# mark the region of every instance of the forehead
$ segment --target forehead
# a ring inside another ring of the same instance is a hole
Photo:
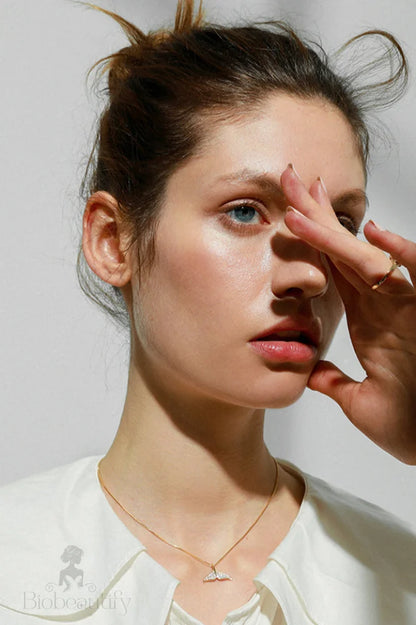
[[[364,189],[365,183],[365,174],[356,138],[352,129],[342,112],[333,105],[319,98],[304,99],[286,94],[271,94],[252,111],[239,113],[226,121],[211,121],[208,114],[205,125],[205,133],[196,156],[192,158],[181,168],[184,175],[188,174],[197,179],[202,188],[209,188],[215,183],[225,179],[229,185],[235,173],[244,170],[279,176],[289,162],[293,163],[306,184],[311,185],[318,175],[323,178],[329,191],[340,192],[351,187]]]

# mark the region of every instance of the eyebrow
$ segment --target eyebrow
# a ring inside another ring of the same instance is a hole
[[[224,175],[217,178],[213,181],[213,185],[222,182],[246,182],[254,184],[269,194],[273,194],[281,199],[286,198],[279,183],[274,180],[271,176],[266,173],[245,168],[230,174]],[[369,205],[369,200],[367,194],[361,189],[355,188],[342,193],[331,201],[333,208],[339,210],[348,204],[364,204],[367,209]]]

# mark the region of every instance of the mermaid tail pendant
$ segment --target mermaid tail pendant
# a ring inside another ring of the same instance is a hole
[[[203,582],[220,581],[228,580],[232,580],[232,579],[228,574],[221,572],[217,572],[215,566],[212,566],[212,572],[207,575],[203,580]]]

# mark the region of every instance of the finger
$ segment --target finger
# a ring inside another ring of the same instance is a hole
[[[387,252],[402,265],[408,269],[410,277],[414,286],[416,287],[416,243],[412,242],[397,234],[382,229],[371,220],[364,226],[364,233],[368,241],[373,245]]]
[[[368,291],[368,284],[360,278],[355,271],[340,261],[336,263],[330,261],[331,271],[336,286],[345,304],[348,304],[350,300],[351,300],[359,294],[363,294]]]
[[[353,296],[357,294],[357,291],[361,293],[368,289],[368,285],[358,276],[356,272],[345,264],[339,261],[335,265],[328,257],[328,261],[338,289],[344,301],[349,300],[352,292],[351,287],[354,289]],[[332,205],[324,182],[319,176],[310,187],[309,192],[312,198],[323,208],[332,213],[334,210]]]
[[[285,223],[292,232],[315,248],[329,256],[332,261],[336,264],[340,261],[349,267],[370,287],[388,273],[391,266],[389,259],[380,251],[369,243],[359,240],[344,228],[337,229],[318,223],[314,220],[308,218],[293,207],[289,206],[286,212]],[[383,287],[382,292],[393,292],[397,294],[408,294],[411,287],[401,272],[396,270]]]
[[[311,186],[308,191],[291,164],[287,169],[282,173],[281,178],[282,187],[290,204],[310,219],[334,229],[341,231],[349,230],[351,235],[351,231],[340,222],[335,205],[341,198],[336,199],[333,207],[324,182],[321,177],[318,177]],[[359,221],[356,215],[356,219],[350,221]]]
[[[317,179],[311,188],[313,195],[308,191],[295,170],[291,163],[281,175],[281,183],[282,189],[289,203],[307,217],[314,220],[318,223],[325,224],[338,223],[321,179]]]
[[[308,387],[312,390],[317,391],[333,399],[341,408],[347,416],[351,413],[351,403],[355,390],[359,388],[360,384],[345,374],[337,367],[333,363],[326,361],[320,361],[314,369],[308,381]]]
[[[324,183],[322,178],[318,177],[311,186],[309,190],[309,193],[314,200],[323,208],[329,213],[333,213],[333,208],[331,203]]]

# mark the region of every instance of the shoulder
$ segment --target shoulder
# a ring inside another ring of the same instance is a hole
[[[100,456],[90,456],[19,480],[0,488],[0,557],[2,564],[0,568],[0,609],[49,618],[83,612],[94,603],[144,548],[119,520],[108,504],[97,479],[97,466]],[[69,566],[73,567],[69,576],[62,571]],[[71,593],[66,592],[71,587]]]
[[[342,525],[349,526],[353,520],[355,528],[357,522],[363,527],[374,529],[374,525],[381,530],[402,532],[416,538],[416,526],[403,520],[397,516],[381,507],[362,498],[323,479],[310,474],[304,471],[289,461],[279,459],[280,464],[299,480],[303,481],[306,487],[304,499],[314,504],[322,522],[329,522],[333,519],[337,519]]]
[[[83,504],[94,496],[94,468],[100,457],[91,456],[22,478],[0,488],[0,552],[3,558],[9,554],[16,563],[20,556],[25,559],[32,553],[39,555],[39,550],[58,549],[61,545],[65,545],[65,534],[68,530],[68,520],[75,527],[79,523]]]
[[[322,521],[330,523],[333,518],[346,528],[368,530],[379,532],[384,532],[415,537],[416,528],[392,513],[377,505],[355,495],[320,478],[305,474],[308,485],[308,495],[320,508]]]
[[[360,622],[369,625],[413,625],[416,612],[416,532],[412,526],[382,508],[306,472],[283,460],[283,466],[303,480],[306,488],[299,512],[287,535],[271,555],[290,582],[315,622],[337,623],[341,625]]]
[[[56,503],[57,499],[65,496],[75,488],[87,488],[92,466],[96,466],[99,456],[90,456],[25,477],[0,487],[0,519],[4,520],[9,516],[11,511],[39,513],[47,513],[51,511],[50,503]],[[9,515],[3,516],[8,511]]]
[[[323,542],[332,546],[329,550],[348,557],[351,562],[355,562],[366,569],[407,587],[416,593],[416,531],[415,527],[379,506],[354,495],[321,479],[304,473],[307,486],[306,496],[311,508],[316,536]]]

